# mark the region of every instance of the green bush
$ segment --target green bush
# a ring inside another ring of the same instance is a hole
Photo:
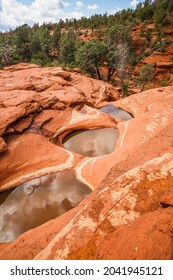
[[[143,91],[145,85],[149,82],[153,80],[154,76],[154,68],[153,64],[147,64],[143,66],[140,70],[140,75],[138,79],[137,80],[138,83],[141,84],[141,91]]]
[[[41,60],[45,59],[45,55],[44,52],[39,52],[37,53],[36,53],[32,55],[32,59],[37,60],[37,59],[41,59]]]
[[[32,58],[30,62],[30,63],[39,65],[39,66],[43,67],[44,65],[43,64],[43,60],[39,59],[34,59]]]
[[[160,83],[162,87],[168,86],[169,85],[169,81],[168,77],[165,77],[162,81],[161,79],[161,83]]]
[[[170,44],[171,40],[167,38],[167,39],[162,40],[161,43],[156,40],[153,45],[152,49],[154,50],[152,51],[157,51],[164,52],[165,48]]]
[[[129,95],[128,92],[129,83],[130,82],[126,81],[122,84],[122,90],[124,98],[125,97]]]
[[[88,31],[87,29],[84,33],[84,37],[87,37],[88,35]]]

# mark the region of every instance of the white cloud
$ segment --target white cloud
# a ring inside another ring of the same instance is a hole
[[[132,0],[130,3],[131,6],[134,10],[136,7],[139,3],[137,0]]]
[[[82,1],[77,1],[76,3],[77,9],[79,9],[83,7],[84,5]]]
[[[62,1],[62,5],[63,4],[65,8],[69,7],[71,4],[72,3]]]
[[[87,6],[87,10],[95,10],[99,7],[98,6],[97,4],[92,4],[94,5],[89,5]]]
[[[33,0],[30,6],[25,5],[16,0],[0,0],[0,28],[2,28],[2,26],[7,26],[13,28],[22,24],[28,23],[26,24],[32,25],[36,22],[39,22],[41,24],[44,22],[56,22],[60,19],[73,18],[71,17],[79,18],[83,16],[83,12],[77,12],[73,11],[70,13],[65,12],[64,9],[69,6],[72,5],[68,2],[67,2],[60,0],[47,0],[49,1],[41,0]]]
[[[108,15],[112,15],[122,10],[121,8],[117,7],[113,8],[115,9],[108,10]]]

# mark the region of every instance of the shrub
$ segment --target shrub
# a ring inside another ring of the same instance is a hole
[[[153,64],[147,64],[143,66],[140,71],[140,75],[138,79],[137,80],[140,85],[141,83],[142,88],[141,86],[141,91],[143,91],[145,84],[148,83],[148,82],[153,80],[154,76],[154,68]]]
[[[128,89],[129,85],[128,81],[125,81],[122,85],[123,98],[124,97],[125,97],[129,95],[128,93]]]
[[[166,77],[162,80],[161,81],[160,85],[161,83],[161,87],[162,85],[164,87],[169,85],[169,81],[168,77]]]

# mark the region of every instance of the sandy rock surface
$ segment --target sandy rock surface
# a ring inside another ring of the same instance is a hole
[[[2,150],[0,157],[1,190],[13,188],[22,183],[45,174],[73,168],[78,179],[91,188],[93,192],[76,207],[61,216],[23,234],[8,246],[2,244],[1,248],[0,259],[172,259],[173,252],[172,241],[173,227],[172,223],[173,213],[172,205],[173,177],[173,147],[172,142],[173,132],[173,87],[167,87],[154,89],[119,100],[113,88],[105,83],[87,78],[79,73],[65,72],[58,68],[42,69],[32,66],[18,65],[14,71],[15,66],[0,73],[4,78],[17,73],[27,71],[38,71],[38,75],[42,76],[52,82],[58,77],[71,84],[64,85],[63,93],[47,89],[42,92],[33,90],[14,89],[0,93],[0,100],[2,116],[0,124],[1,128],[0,146]],[[119,128],[119,137],[113,152],[101,157],[86,157],[64,149],[62,143],[65,136],[75,130],[108,127]],[[108,102],[132,114],[134,118],[127,121],[121,121],[106,114],[96,109]],[[64,98],[64,91],[66,96],[70,93],[74,97]]]

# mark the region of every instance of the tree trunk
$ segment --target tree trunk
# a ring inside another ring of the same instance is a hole
[[[108,68],[107,81],[109,82],[110,81],[113,74],[114,74],[115,70],[112,70],[109,66]]]
[[[99,80],[102,80],[102,78],[100,74],[99,68],[97,68],[96,71],[97,71],[97,75]]]
[[[141,92],[145,89],[144,88],[146,83],[143,83],[142,86],[140,93]]]

